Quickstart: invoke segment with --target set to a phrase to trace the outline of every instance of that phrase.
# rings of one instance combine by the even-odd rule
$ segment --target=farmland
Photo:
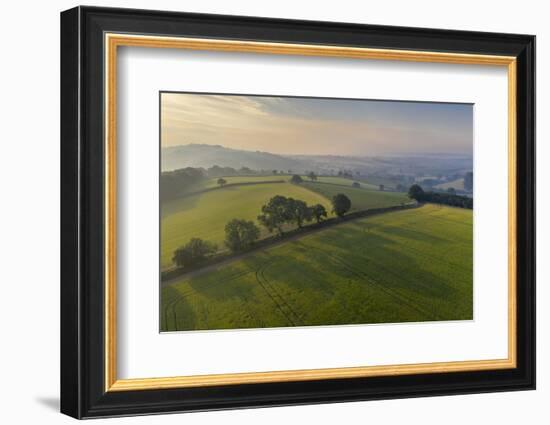
[[[339,184],[326,184],[315,182],[304,182],[302,185],[310,190],[318,193],[328,199],[339,193],[343,193],[351,199],[352,203],[352,211],[364,210],[372,208],[382,208],[410,202],[406,193],[394,192],[387,192],[375,190],[368,190],[363,187],[357,188],[351,187],[351,181],[347,185]]]
[[[161,237],[161,265],[164,269],[170,265],[171,257],[175,249],[189,241],[192,237],[196,237],[216,243],[221,247],[223,246],[225,224],[232,218],[238,218],[255,221],[263,204],[276,194],[302,199],[309,204],[323,204],[329,211],[331,203],[323,196],[299,186],[286,182],[239,186],[230,186],[207,192],[184,197],[167,203],[162,206]],[[264,231],[264,236],[268,232]]]
[[[336,193],[344,193],[350,197],[353,211],[362,209],[386,207],[408,202],[405,194],[352,188],[350,180],[336,177],[320,177],[318,182],[304,182],[299,185],[288,183],[289,176],[244,176],[240,177],[226,177],[226,186],[222,188],[214,186],[215,179],[208,180],[195,188],[208,191],[192,194],[161,204],[161,268],[166,269],[170,267],[173,252],[192,238],[200,238],[217,244],[223,250],[224,230],[225,225],[231,218],[237,218],[256,221],[262,205],[275,195],[281,195],[302,200],[311,205],[322,204],[330,214],[331,208],[330,200]],[[261,239],[269,234],[263,227]]]
[[[414,209],[387,213],[346,222],[284,243],[246,254],[227,263],[208,267],[162,285],[161,326],[162,331],[300,326],[473,319],[472,236],[472,210],[426,205]],[[181,199],[181,211],[163,218],[163,236],[180,229],[180,241],[190,236],[184,232],[201,233],[206,239],[219,241],[222,236],[215,224],[230,211],[253,218],[258,205],[267,197],[284,189],[289,191],[285,196],[308,197],[308,202],[327,202],[328,188],[339,187],[327,184],[313,192],[301,186],[279,183],[229,188],[205,193],[201,197]],[[402,202],[401,194],[348,188],[355,201],[370,205],[388,202]],[[369,203],[354,190],[373,195],[391,195]],[[208,218],[197,213],[197,207],[205,213],[214,209]],[[303,183],[312,187],[321,183]],[[171,227],[165,229],[165,219]]]

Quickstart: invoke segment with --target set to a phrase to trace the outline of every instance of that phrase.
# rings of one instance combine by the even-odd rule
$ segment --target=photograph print
[[[473,104],[352,99],[174,92],[160,92],[160,332],[473,320]]]

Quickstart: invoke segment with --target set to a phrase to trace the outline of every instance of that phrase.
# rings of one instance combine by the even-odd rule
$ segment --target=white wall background
[[[0,176],[2,200],[0,207],[0,285],[4,291],[0,297],[0,405],[0,415],[2,423],[68,423],[72,420],[58,413],[59,347],[59,12],[78,4],[70,1],[55,0],[47,2],[12,1],[3,5],[0,21],[1,40],[0,91]],[[550,126],[544,118],[549,115],[550,33],[544,2],[532,0],[515,1],[493,0],[484,2],[467,0],[457,2],[393,0],[384,2],[279,0],[267,2],[248,0],[156,0],[98,1],[97,5],[320,20],[488,31],[528,33],[537,34],[538,76],[537,104],[539,121],[538,134],[538,218],[550,216],[550,199],[543,194],[550,183],[550,167],[543,167],[546,159],[550,159]],[[538,390],[534,392],[507,393],[293,407],[117,419],[108,422],[132,424],[156,423],[224,424],[295,423],[310,421],[318,423],[375,423],[442,424],[488,423],[511,424],[522,422],[535,424],[548,423],[550,416],[546,403],[550,398],[550,313],[546,305],[550,300],[550,263],[544,260],[550,257],[550,223],[546,220],[538,219]]]

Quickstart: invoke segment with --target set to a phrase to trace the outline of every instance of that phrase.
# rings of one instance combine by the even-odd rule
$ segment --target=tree
[[[215,244],[203,240],[199,238],[192,238],[187,244],[177,249],[174,253],[172,260],[178,267],[190,267],[204,262],[208,256],[216,252],[217,248]]]
[[[420,202],[425,199],[424,198],[425,193],[421,186],[417,185],[419,184],[413,184],[409,189],[408,194],[409,198],[414,199]]]
[[[280,195],[276,195],[270,199],[268,203],[261,207],[262,214],[258,216],[258,221],[271,232],[276,229],[282,237],[283,233],[283,225],[292,219],[290,211],[288,207],[288,198]]]
[[[278,170],[272,170],[272,172],[275,176],[276,175],[278,174]]]
[[[352,185],[352,187],[356,188],[360,188],[360,186],[361,186],[359,182],[353,182]]]
[[[381,184],[380,183],[379,188],[380,191],[384,191],[384,186],[385,185]]]
[[[244,166],[237,171],[241,174],[246,174],[246,175],[250,174],[254,174],[254,171],[248,167],[244,167]]]
[[[223,178],[219,178],[216,183],[222,187],[228,182]]]
[[[187,168],[166,172],[162,172],[160,178],[160,197],[162,201],[177,198],[184,190],[206,178],[206,173],[204,169],[187,167]]]
[[[456,190],[452,187],[450,187],[447,189],[447,193],[454,195],[456,194]]]
[[[321,223],[322,217],[327,217],[327,212],[324,206],[320,204],[316,204],[310,208],[311,210],[312,217],[316,218],[317,223]]]
[[[311,221],[312,217],[312,213],[311,209],[307,206],[306,202],[300,200],[296,200],[292,198],[287,199],[288,210],[288,214],[290,217],[290,221],[295,223],[300,229],[302,226],[304,221]]]
[[[342,217],[350,210],[351,206],[351,200],[344,194],[339,193],[333,197],[332,202],[333,207],[333,211],[338,217]]]
[[[294,174],[290,180],[290,182],[295,184],[299,184],[303,182],[303,180],[300,175]]]
[[[471,172],[467,172],[464,178],[464,189],[467,191],[472,191],[473,189],[473,173]]]
[[[317,179],[317,178],[316,174],[312,171],[310,173],[309,171],[308,177],[309,177],[311,181],[316,181]]]
[[[246,249],[253,245],[255,241],[259,238],[260,232],[259,228],[252,221],[241,219],[233,219],[227,223],[225,227],[225,245],[233,252],[241,251]]]

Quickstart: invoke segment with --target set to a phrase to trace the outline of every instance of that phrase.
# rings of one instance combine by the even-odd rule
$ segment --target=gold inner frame
[[[119,391],[244,384],[362,377],[491,370],[515,368],[517,363],[516,354],[516,263],[517,259],[516,198],[516,57],[504,56],[346,47],[332,46],[189,38],[169,37],[105,33],[105,53],[105,229],[105,391]],[[129,379],[118,379],[116,369],[117,358],[116,289],[116,191],[117,183],[116,179],[117,67],[117,49],[122,46],[239,52],[366,59],[500,66],[507,67],[508,77],[508,357],[503,359],[353,367],[223,374]]]

